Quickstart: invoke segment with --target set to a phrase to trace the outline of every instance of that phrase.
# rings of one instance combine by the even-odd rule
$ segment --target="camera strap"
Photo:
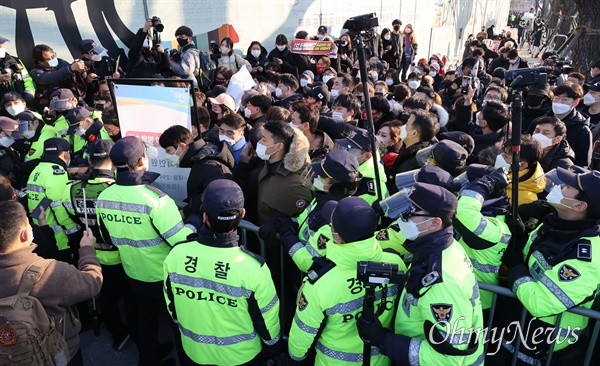
[[[319,279],[336,266],[334,262],[324,257],[313,257],[313,263],[309,269],[307,273],[307,277],[310,284],[316,283]]]

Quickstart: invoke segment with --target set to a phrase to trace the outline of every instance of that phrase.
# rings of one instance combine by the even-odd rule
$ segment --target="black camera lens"
[[[155,16],[153,17],[152,18],[152,25],[155,29],[157,32],[161,32],[164,30],[164,26],[162,23],[160,18],[156,16]]]

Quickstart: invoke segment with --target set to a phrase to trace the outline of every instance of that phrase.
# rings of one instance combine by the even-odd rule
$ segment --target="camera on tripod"
[[[399,274],[399,268],[397,264],[378,262],[370,262],[362,261],[357,263],[357,278],[363,283],[365,287],[371,287],[389,284],[394,277]]]
[[[540,67],[536,68],[520,69],[507,71],[505,75],[506,81],[512,88],[520,88],[528,86],[536,86],[543,87],[547,84],[548,80],[548,76],[545,67]]]
[[[156,31],[160,33],[161,32],[164,30],[164,26],[162,23],[161,19],[157,16],[154,16],[151,18],[152,26]]]
[[[356,32],[367,31],[379,25],[378,20],[375,12],[367,14],[356,16],[350,18],[344,23],[343,28],[344,28],[351,32]]]

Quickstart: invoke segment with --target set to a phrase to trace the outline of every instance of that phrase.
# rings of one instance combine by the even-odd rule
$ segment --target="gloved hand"
[[[281,354],[283,350],[283,343],[281,339],[273,345],[267,346],[269,345],[263,344],[263,355],[266,365],[273,366],[277,366],[281,365]]]
[[[281,220],[280,226],[278,230],[279,235],[281,244],[285,251],[288,253],[292,246],[299,242],[298,233],[299,225],[290,218],[285,221]]]
[[[258,233],[259,237],[265,241],[269,245],[275,242],[277,233],[280,225],[279,219],[273,219],[260,227]]]
[[[508,176],[504,171],[502,168],[498,168],[493,172],[483,177],[485,179],[486,179],[493,184],[495,190],[506,188],[510,182],[510,180]]]
[[[374,317],[374,321],[368,321],[362,316],[357,319],[357,326],[359,335],[364,342],[372,346],[378,346],[382,343],[383,339],[389,331],[383,327],[381,323],[377,317]]]
[[[512,291],[513,290],[513,286],[516,280],[523,277],[531,276],[527,265],[523,263],[520,263],[515,266],[509,269],[507,273],[507,285],[508,289]]]

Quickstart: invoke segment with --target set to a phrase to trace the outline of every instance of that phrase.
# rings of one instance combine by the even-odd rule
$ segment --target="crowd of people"
[[[43,43],[31,50],[35,65],[26,65],[3,48],[9,40],[0,36],[0,275],[6,285],[0,289],[0,311],[5,298],[25,294],[39,299],[63,343],[24,342],[9,311],[0,316],[0,361],[19,355],[25,364],[40,364],[40,349],[48,351],[59,365],[83,365],[78,332],[101,319],[118,347],[129,334],[138,348],[140,365],[174,365],[170,344],[159,344],[161,316],[170,317],[178,364],[361,364],[365,343],[373,365],[462,365],[501,364],[518,352],[518,364],[537,364],[546,358],[551,343],[535,339],[549,328],[560,335],[552,354],[557,363],[583,364],[589,333],[587,317],[565,312],[577,306],[590,308],[600,287],[600,175],[595,150],[600,138],[600,59],[586,69],[558,75],[545,85],[531,85],[523,90],[522,131],[512,131],[510,73],[530,67],[509,31],[496,36],[493,26],[469,37],[459,67],[450,70],[442,53],[420,56],[415,27],[397,19],[367,41],[367,75],[361,75],[353,35],[345,32],[335,41],[336,53],[318,57],[291,52],[287,35],[279,34],[270,53],[258,40],[251,43],[244,57],[226,37],[205,53],[196,49],[191,28],[182,25],[174,32],[179,48],[168,53],[156,40],[156,22],[149,18],[129,44],[128,62],[118,62],[91,38],[80,42],[81,57],[69,63]],[[177,125],[166,128],[154,146],[134,136],[121,136],[108,78],[153,78],[152,86],[188,88],[182,79],[193,81],[192,128]],[[184,207],[151,184],[160,176],[149,169],[159,147],[165,150],[168,163],[190,169]],[[358,262],[386,262],[398,268],[389,285],[376,291],[374,316],[363,316],[363,299],[370,278],[357,275]],[[496,340],[498,352],[484,354],[484,346],[492,340],[475,334],[489,325],[500,329],[520,319],[520,307],[528,309],[526,347],[515,348],[516,337]],[[256,83],[238,101],[226,91],[234,74],[245,67]],[[499,298],[493,325],[488,324],[493,294],[478,288],[478,281],[510,288],[518,299]],[[267,247],[262,258],[257,240],[241,246],[238,229],[243,219],[260,227],[258,234]],[[313,35],[301,30],[293,38],[334,42],[324,25]],[[502,39],[498,53],[489,47],[488,38]],[[512,146],[510,135],[521,132],[520,147]],[[550,65],[553,54],[544,54],[540,65]],[[279,296],[284,296],[289,309],[280,308]],[[518,197],[513,196],[512,186],[518,181]],[[520,151],[520,161],[513,164],[515,150]],[[96,319],[88,319],[90,303]]]

